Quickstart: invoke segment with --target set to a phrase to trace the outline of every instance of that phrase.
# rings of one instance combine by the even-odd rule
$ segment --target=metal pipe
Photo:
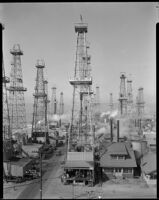
[[[117,142],[119,142],[119,120],[117,120]]]
[[[113,140],[113,119],[110,119],[110,139],[112,143]]]
[[[42,199],[42,153],[40,149],[40,199]]]

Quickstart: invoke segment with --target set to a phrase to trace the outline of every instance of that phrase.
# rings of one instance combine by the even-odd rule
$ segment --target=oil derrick
[[[11,64],[12,65],[11,69],[10,80],[10,85],[7,89],[9,92],[9,107],[10,119],[12,134],[16,133],[17,132],[21,134],[25,134],[25,138],[26,136],[26,112],[25,107],[24,92],[28,90],[27,89],[23,87],[22,69],[21,62],[21,55],[23,55],[23,53],[21,49],[19,44],[15,44],[10,52],[13,56],[13,60]],[[21,138],[16,138],[19,140],[24,140]]]
[[[126,78],[125,73],[121,73],[120,80],[121,78],[120,86],[119,101],[119,107],[121,116],[126,115],[127,113],[127,102],[126,91],[125,80]]]
[[[64,105],[63,96],[63,92],[61,92],[60,95],[60,104],[59,111],[59,115],[63,115],[64,113]]]
[[[56,92],[56,87],[52,87],[52,92],[51,105],[51,114],[53,115],[57,114],[57,105]]]
[[[114,94],[110,93],[110,100],[109,105],[111,113],[113,110],[113,95]]]
[[[132,86],[132,81],[133,80],[129,79],[127,81],[127,113],[130,114],[132,113],[133,109],[133,101]]]
[[[137,112],[138,118],[142,118],[144,113],[144,106],[145,102],[144,101],[143,89],[141,86],[138,90],[138,95],[136,99],[137,101],[136,102],[137,108]]]
[[[50,101],[48,97],[48,81],[46,80],[45,79],[44,84],[46,96],[46,101],[47,105],[46,106],[46,111],[48,115],[49,109],[49,105]]]
[[[11,175],[11,166],[9,161],[13,156],[12,136],[10,124],[9,108],[8,99],[7,89],[6,84],[10,82],[9,78],[5,76],[5,72],[3,58],[3,42],[2,43],[2,73],[3,91],[3,163],[6,162],[7,166],[7,172],[5,169],[3,164],[3,178],[7,179],[6,178],[6,177]],[[2,31],[4,30],[4,26],[0,24],[2,27]],[[3,40],[3,38],[2,36],[2,42]],[[3,34],[1,35],[3,36]]]
[[[37,68],[36,84],[35,89],[35,93],[33,94],[34,98],[33,112],[32,131],[32,139],[33,141],[38,140],[39,137],[41,137],[44,139],[43,142],[47,142],[48,135],[47,128],[47,102],[46,85],[45,87],[46,83],[44,80],[44,77],[43,70],[45,66],[44,61],[42,60],[37,60],[36,68]]]
[[[11,82],[10,81],[9,78],[5,76],[5,72],[3,60],[3,54],[2,57],[2,65],[3,81],[3,140],[8,140],[12,138],[10,126],[9,108],[8,102],[7,87],[6,88],[7,83]]]
[[[76,151],[78,144],[82,148],[78,151],[85,151],[88,146],[91,150],[92,148],[93,143],[92,130],[92,120],[91,115],[92,117],[91,108],[91,96],[92,92],[91,88],[92,82],[90,64],[90,56],[89,56],[87,51],[88,47],[88,44],[86,38],[87,28],[87,24],[82,22],[82,20],[81,19],[81,23],[75,24],[75,31],[77,34],[76,60],[75,63],[74,78],[69,81],[70,83],[73,87],[73,94],[72,111],[70,128],[69,135],[69,143],[68,150],[71,151]]]
[[[100,95],[99,86],[96,86],[96,90],[95,103],[95,108],[96,106],[95,110],[96,108],[96,113],[99,114],[100,112]]]

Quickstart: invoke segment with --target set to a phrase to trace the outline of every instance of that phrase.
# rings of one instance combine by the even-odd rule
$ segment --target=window
[[[121,168],[117,168],[116,167],[115,172],[121,172]]]
[[[124,168],[123,171],[124,173],[128,173],[128,168]]]
[[[132,173],[132,168],[124,168],[123,172],[126,173]]]
[[[132,169],[130,167],[128,170],[128,173],[132,173]]]
[[[112,173],[113,172],[113,168],[105,168],[105,172],[108,173]]]
[[[120,159],[124,160],[125,158],[125,156],[121,155],[120,156],[119,154],[118,159]]]
[[[115,155],[111,155],[112,160],[113,159],[117,159],[117,156]]]

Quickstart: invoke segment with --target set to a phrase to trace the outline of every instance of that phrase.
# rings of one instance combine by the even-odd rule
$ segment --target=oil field
[[[151,29],[155,24],[155,12],[158,13],[158,6],[154,3],[146,2],[141,4],[135,3],[86,3],[54,3],[0,4],[0,9],[2,13],[1,27],[2,31],[2,49],[3,115],[3,199],[80,199],[133,198],[157,198],[156,133],[156,101],[155,85],[156,79],[154,62],[155,56],[153,45],[156,37]],[[142,33],[146,33],[143,38]],[[75,19],[79,20],[74,23]]]

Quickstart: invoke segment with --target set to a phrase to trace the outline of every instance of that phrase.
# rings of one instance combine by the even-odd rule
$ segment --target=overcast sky
[[[22,58],[23,82],[28,91],[25,94],[26,102],[33,102],[33,95],[35,83],[36,71],[35,65],[37,60],[41,58],[45,60],[45,73],[47,77],[50,97],[51,97],[51,87],[56,85],[57,89],[57,98],[63,90],[65,102],[69,102],[72,98],[72,87],[69,83],[69,77],[73,76],[73,72],[75,63],[76,37],[74,29],[74,24],[80,22],[80,14],[82,14],[84,22],[88,23],[88,31],[87,38],[90,43],[89,53],[91,56],[91,63],[94,88],[98,85],[100,88],[100,97],[102,102],[109,102],[109,93],[113,91],[114,100],[116,102],[119,94],[120,78],[120,72],[125,72],[127,76],[131,73],[133,81],[133,87],[134,97],[135,99],[138,87],[142,86],[144,89],[145,101],[151,101],[155,102],[156,94],[156,21],[157,20],[156,13],[155,3],[148,2],[130,3],[8,3],[0,4],[0,17],[2,22],[5,26],[3,43],[4,55],[4,62],[6,73],[9,77],[11,67],[10,63],[12,59],[12,55],[8,52],[16,43],[20,44],[24,54]]]

